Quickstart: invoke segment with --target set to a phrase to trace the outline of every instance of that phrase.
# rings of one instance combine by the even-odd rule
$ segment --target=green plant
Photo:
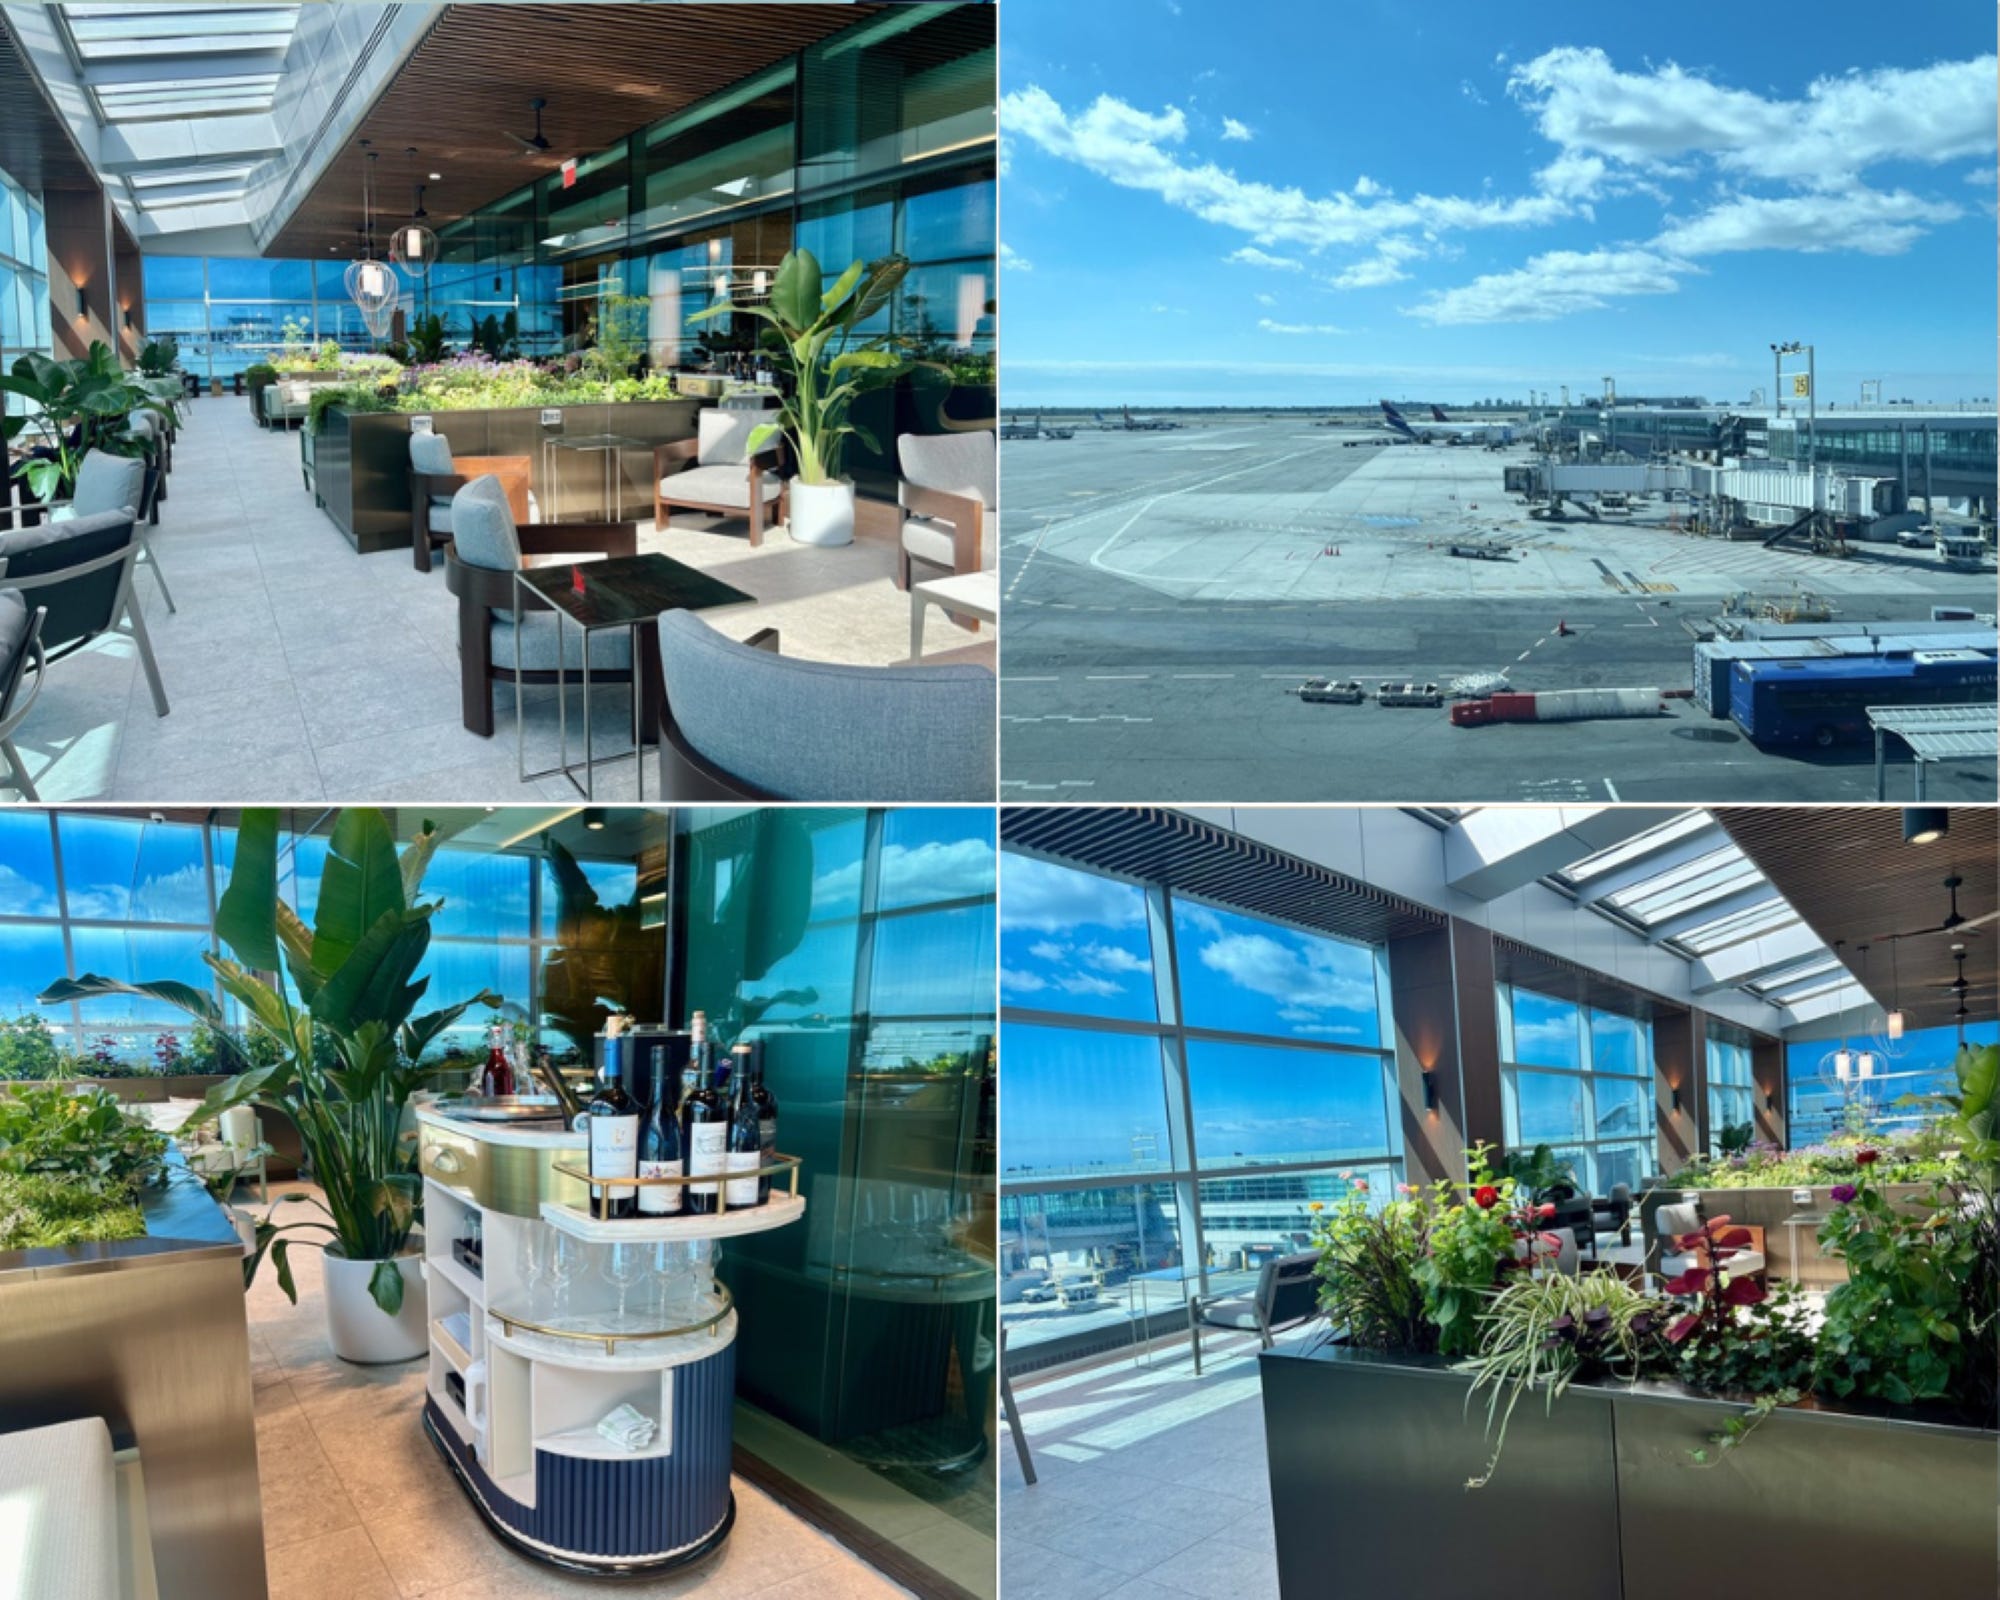
[[[403,1129],[409,1098],[431,1072],[423,1054],[468,1008],[501,1003],[488,991],[421,1016],[415,1013],[430,980],[414,976],[429,947],[432,920],[443,902],[419,900],[422,879],[441,837],[430,823],[400,852],[380,810],[347,809],[334,824],[311,929],[278,895],[276,809],[256,808],[242,813],[231,879],[215,914],[215,936],[232,954],[203,953],[223,989],[282,1051],[276,1063],[239,1074],[210,1091],[196,1116],[206,1121],[237,1105],[252,1104],[284,1114],[297,1128],[323,1198],[289,1197],[316,1205],[328,1220],[283,1224],[262,1220],[244,1270],[247,1285],[268,1252],[288,1297],[297,1299],[288,1262],[289,1235],[302,1229],[328,1236],[314,1241],[352,1261],[375,1261],[369,1291],[389,1315],[400,1309],[404,1282],[395,1264],[421,1214],[414,1141]],[[136,994],[172,1005],[213,1027],[223,1019],[211,994],[174,981],[135,984],[88,975],[49,986],[44,1002]],[[322,1034],[331,1046],[330,1063],[315,1046]],[[262,976],[281,972],[289,984]]]
[[[304,369],[308,364],[310,330],[304,322],[295,318],[288,318],[282,323],[279,362],[284,371],[296,371]]]
[[[0,1080],[46,1080],[72,1074],[76,1069],[75,1060],[58,1046],[46,1020],[38,1014],[28,1013],[0,1022]]]
[[[343,363],[343,353],[338,341],[332,338],[327,338],[321,342],[312,356],[311,365],[315,371],[335,371],[340,369]]]
[[[306,428],[315,438],[321,433],[326,413],[335,406],[352,413],[392,413],[400,408],[394,383],[357,382],[350,384],[315,388],[308,401]]]
[[[1320,1287],[1319,1304],[1331,1324],[1351,1343],[1365,1349],[1427,1353],[1437,1348],[1437,1329],[1428,1312],[1416,1269],[1429,1250],[1430,1207],[1420,1200],[1393,1202],[1372,1213],[1363,1194],[1350,1194],[1321,1215],[1315,1231]]]
[[[127,379],[108,345],[94,341],[85,359],[57,361],[39,353],[23,354],[0,380],[0,391],[28,402],[27,413],[6,415],[0,438],[12,446],[32,429],[38,441],[17,470],[31,493],[44,502],[62,498],[74,484],[83,456],[95,449],[128,456],[145,456],[146,444],[130,432],[128,415],[142,408],[163,415],[167,407]]]
[[[90,1179],[68,1179],[0,1173],[0,1250],[57,1247],[76,1243],[110,1241],[140,1236],[147,1231],[143,1215],[124,1187]]]
[[[58,1085],[36,1085],[0,1097],[0,1174],[47,1177],[67,1182],[98,1182],[130,1190],[160,1174],[167,1146],[166,1138],[128,1115],[116,1097],[97,1087],[73,1091]]]
[[[1494,1298],[1483,1317],[1478,1355],[1458,1365],[1473,1378],[1468,1400],[1487,1389],[1487,1435],[1492,1448],[1484,1473],[1467,1481],[1467,1488],[1484,1487],[1497,1469],[1510,1420],[1522,1395],[1539,1389],[1549,1409],[1577,1378],[1635,1380],[1664,1362],[1659,1336],[1662,1317],[1660,1304],[1612,1273],[1552,1273],[1518,1278]]]
[[[1479,1342],[1479,1325],[1501,1277],[1515,1259],[1516,1227],[1511,1214],[1517,1191],[1513,1179],[1495,1178],[1488,1165],[1489,1146],[1482,1142],[1468,1152],[1468,1182],[1462,1186],[1439,1181],[1428,1193],[1434,1212],[1430,1250],[1418,1266],[1418,1279],[1425,1293],[1426,1313],[1439,1330],[1438,1350],[1454,1357],[1470,1353]]]
[[[1717,1395],[1763,1395],[1785,1390],[1808,1393],[1815,1387],[1817,1355],[1814,1323],[1798,1291],[1788,1284],[1777,1283],[1757,1302],[1741,1308],[1711,1329],[1712,1336],[1682,1341],[1676,1351],[1678,1379],[1692,1389]]]
[[[189,1071],[185,1052],[176,1033],[168,1029],[156,1036],[153,1052],[156,1072],[162,1075],[178,1075]]]
[[[589,344],[581,359],[581,374],[604,385],[629,376],[645,353],[645,317],[651,305],[646,297],[611,291],[602,292],[589,318],[586,337]],[[502,335],[496,323],[488,353],[501,358]]]
[[[1531,1152],[1508,1151],[1501,1158],[1496,1169],[1500,1175],[1513,1180],[1517,1190],[1529,1205],[1538,1206],[1551,1202],[1559,1189],[1574,1194],[1578,1187],[1572,1166],[1554,1155],[1548,1143],[1534,1145]]]
[[[907,258],[895,254],[867,263],[855,261],[825,290],[820,264],[810,251],[792,250],[781,262],[764,306],[723,301],[691,316],[691,323],[732,313],[764,322],[767,342],[775,334],[774,362],[789,384],[775,423],[758,425],[749,436],[748,451],[754,454],[781,432],[793,448],[803,484],[822,485],[836,483],[846,438],[856,437],[878,454],[882,448],[869,431],[849,419],[850,405],[862,394],[893,383],[921,365],[902,352],[901,341],[891,334],[858,335],[855,330],[889,304],[910,268]]]
[[[1717,1129],[1716,1138],[1719,1153],[1725,1157],[1747,1152],[1754,1141],[1754,1123],[1747,1121],[1736,1124],[1724,1124]]]
[[[445,327],[442,317],[435,313],[416,316],[410,323],[408,331],[408,354],[410,362],[427,364],[441,360],[448,350]]]
[[[150,377],[166,377],[178,369],[180,361],[180,352],[177,340],[168,336],[149,341],[142,347],[138,361],[139,371]]]

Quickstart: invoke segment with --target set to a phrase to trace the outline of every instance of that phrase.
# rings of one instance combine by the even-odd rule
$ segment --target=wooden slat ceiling
[[[61,116],[48,102],[16,36],[0,16],[0,150],[5,152],[6,170],[31,192],[54,190],[96,190],[98,182]]]
[[[378,209],[393,218],[408,210],[410,165],[404,150],[417,148],[421,169],[445,175],[424,196],[433,229],[501,198],[572,158],[591,155],[637,129],[665,117],[879,11],[877,4],[770,4],[743,5],[462,4],[449,7],[409,58],[265,253],[273,258],[317,257],[351,250],[361,224],[362,138],[380,153]],[[535,97],[548,100],[542,122],[552,147],[545,155],[525,156],[506,133],[533,134]],[[968,5],[976,23],[992,33],[993,8]]]
[[[1904,844],[1901,807],[1712,808],[1718,822],[1809,925],[1828,945],[1843,942],[1838,954],[1877,1002],[1887,1007],[1899,998],[1911,1028],[1953,1025],[1957,999],[1945,986],[1954,979],[1953,943],[1965,945],[1969,1021],[1991,1021],[2000,1011],[2000,919],[1951,934],[1931,934],[1894,940],[1893,968],[1889,935],[1936,927],[1944,921],[1951,901],[1943,880],[1955,874],[1964,880],[1958,891],[1958,911],[1971,923],[2000,909],[2000,827],[1991,808],[1952,807],[1950,833],[1929,845]]]
[[[1253,841],[1175,812],[1152,808],[1007,808],[1000,815],[1003,842],[1076,864],[1167,886],[1232,908],[1363,941],[1380,942],[1444,926],[1443,914]]]

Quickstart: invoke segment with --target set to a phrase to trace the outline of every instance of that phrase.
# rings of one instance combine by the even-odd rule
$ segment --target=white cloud
[[[1222,137],[1227,141],[1248,142],[1254,138],[1253,130],[1243,123],[1233,118],[1224,116]]]
[[[1003,240],[999,247],[999,257],[1001,265],[1008,270],[1024,273],[1033,272],[1033,263],[1022,256]]]
[[[1064,960],[1068,955],[1068,947],[1055,941],[1046,939],[1037,941],[1028,947],[1028,953],[1038,959],[1053,962]]]
[[[1304,324],[1279,322],[1269,318],[1259,318],[1258,327],[1268,333],[1291,336],[1310,335],[1340,335],[1346,332],[1343,328],[1329,324]]]
[[[1076,954],[1086,964],[1104,972],[1125,973],[1146,973],[1152,970],[1149,960],[1123,948],[1094,943],[1083,947]]]
[[[1121,985],[1113,981],[1085,973],[1074,973],[1057,978],[1057,985],[1065,991],[1074,994],[1084,994],[1102,998],[1114,997],[1124,992]]]
[[[1150,113],[1106,94],[1073,114],[1037,85],[1002,97],[1002,121],[1010,136],[1023,138],[1118,185],[1157,194],[1167,203],[1265,243],[1291,243],[1313,248],[1370,244],[1392,233],[1525,226],[1546,223],[1570,213],[1570,203],[1546,194],[1510,198],[1419,195],[1367,205],[1346,192],[1312,197],[1296,187],[1281,187],[1243,178],[1215,164],[1182,159],[1177,149],[1187,139],[1186,115],[1174,106]]]
[[[1552,320],[1580,311],[1601,309],[1613,298],[1631,295],[1673,293],[1679,288],[1679,275],[1698,270],[1690,264],[1643,249],[1546,252],[1513,271],[1482,276],[1471,283],[1436,293],[1404,313],[1438,326]]]
[[[1255,297],[1257,303],[1268,308],[1277,306],[1277,297],[1268,293],[1258,292]]]
[[[1296,259],[1272,255],[1252,246],[1242,246],[1223,259],[1229,263],[1256,266],[1275,270],[1298,271],[1303,270],[1303,264]]]
[[[1476,105],[1484,107],[1489,103],[1469,79],[1462,79],[1460,85],[1460,92],[1462,96]]]
[[[1372,1009],[1376,1001],[1373,983],[1336,971],[1322,946],[1292,947],[1262,934],[1226,934],[1201,947],[1199,962],[1247,990],[1282,1002],[1288,1018],[1321,1020],[1319,1014],[1329,1010],[1354,1011]]]
[[[1964,175],[1964,180],[1967,184],[1992,188],[2000,178],[2000,170],[1992,166],[1986,166],[1971,170]]]
[[[59,908],[53,895],[13,867],[0,863],[0,903],[11,915],[52,917],[58,915]]]
[[[1358,197],[1371,198],[1389,195],[1393,192],[1364,174],[1357,178],[1351,192]]]
[[[1423,247],[1411,241],[1394,238],[1387,238],[1379,242],[1374,256],[1322,278],[1323,282],[1336,289],[1345,290],[1376,287],[1403,280],[1409,275],[1403,269],[1403,264],[1424,254]]]
[[[1004,994],[1030,994],[1040,992],[1050,987],[1045,979],[1035,973],[1004,967],[1000,971],[1001,989]]]
[[[1679,256],[1698,256],[1737,251],[1778,249],[1806,253],[1852,251],[1875,255],[1903,254],[1924,233],[1924,224],[1950,222],[1964,213],[1956,205],[1926,201],[1905,191],[1881,192],[1854,185],[1839,192],[1779,197],[1740,196],[1716,206],[1688,222],[1669,225],[1654,243]]]
[[[1989,153],[1995,148],[1996,59],[1993,55],[1913,69],[1881,68],[1814,80],[1799,100],[1778,100],[1721,85],[1670,62],[1641,73],[1619,71],[1600,48],[1561,47],[1514,68],[1508,90],[1529,109],[1541,133],[1566,153],[1596,155],[1653,173],[1673,173],[1686,157],[1706,157],[1728,172],[1830,188],[1882,161],[1907,160],[1935,164]]]
[[[1008,854],[1000,890],[1000,918],[1002,929],[1021,928],[1062,935],[1083,927],[1121,928],[1142,925],[1145,917],[1144,897],[1136,887],[1096,875],[1065,868],[1033,857]]]

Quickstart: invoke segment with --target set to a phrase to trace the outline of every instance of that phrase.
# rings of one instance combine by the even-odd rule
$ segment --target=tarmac
[[[1873,749],[1768,754],[1682,699],[1659,719],[1453,728],[1442,709],[1306,704],[1287,692],[1307,676],[1441,682],[1473,673],[1503,674],[1513,688],[1690,687],[1693,638],[1682,621],[1705,622],[1734,594],[1823,596],[1840,620],[1924,619],[1938,602],[1995,606],[1994,576],[1947,571],[1931,554],[1868,544],[1846,560],[1696,536],[1676,525],[1677,507],[1648,503],[1630,520],[1540,522],[1501,487],[1503,467],[1532,459],[1525,446],[1380,446],[1381,431],[1234,416],[1160,433],[1078,431],[1072,439],[1009,442],[1002,527],[1002,798],[1040,800],[1226,802],[1371,799],[1452,804],[1546,801],[1873,801]],[[1993,764],[1959,761],[1931,769],[1929,797],[1967,803],[1994,799]],[[1452,557],[1449,546],[1465,541],[1509,546],[1504,562]],[[1889,798],[1908,797],[1912,773],[1902,762],[1890,773]]]

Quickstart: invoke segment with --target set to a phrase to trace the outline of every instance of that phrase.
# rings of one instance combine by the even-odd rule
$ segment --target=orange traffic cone
[[[1569,636],[1571,631],[1567,627],[1566,620],[1559,619],[1556,635],[1559,637],[1564,637]]]

